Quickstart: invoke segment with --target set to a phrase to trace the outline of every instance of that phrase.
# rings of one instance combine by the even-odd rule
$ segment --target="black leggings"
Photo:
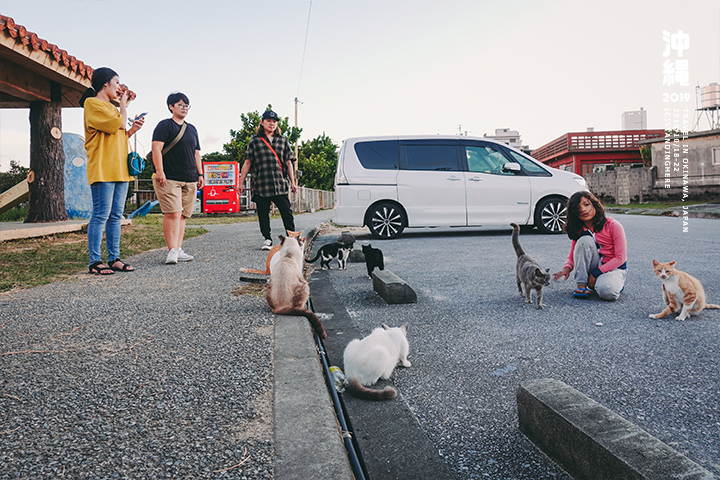
[[[269,197],[262,197],[257,194],[253,200],[256,204],[259,224],[261,233],[265,239],[271,239],[270,218],[270,211],[271,203],[275,204],[279,211],[286,231],[295,231],[294,219],[288,194]]]

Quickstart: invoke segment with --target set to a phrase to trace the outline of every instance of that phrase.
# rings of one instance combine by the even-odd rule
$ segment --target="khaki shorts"
[[[190,218],[192,214],[195,204],[197,192],[197,182],[184,182],[171,180],[167,179],[165,186],[160,186],[156,180],[153,181],[153,185],[162,213],[167,214],[174,213],[182,211],[182,215],[186,218]]]

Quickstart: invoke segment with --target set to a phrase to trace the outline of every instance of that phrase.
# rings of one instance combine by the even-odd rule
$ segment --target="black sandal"
[[[121,260],[118,258],[116,259],[108,262],[109,267],[112,271],[123,272],[133,272],[135,269],[131,266],[127,264],[126,264]],[[117,267],[113,266],[117,263],[121,263],[121,267]]]
[[[103,266],[101,261],[97,261],[89,266],[89,273],[96,275],[110,275],[115,273],[109,266]]]

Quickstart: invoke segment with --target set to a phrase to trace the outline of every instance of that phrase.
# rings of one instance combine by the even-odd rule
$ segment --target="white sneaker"
[[[178,251],[177,260],[181,262],[193,261],[194,257],[195,256],[187,254],[182,248],[179,248]]]
[[[174,248],[169,250],[165,263],[168,264],[177,264],[179,256],[179,252],[178,249]]]
[[[263,250],[270,250],[272,247],[272,240],[270,239],[266,239],[263,244],[261,248]]]

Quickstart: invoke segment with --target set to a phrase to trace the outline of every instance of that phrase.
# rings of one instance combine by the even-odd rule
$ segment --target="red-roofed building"
[[[645,140],[664,136],[664,129],[654,130],[635,130],[613,131],[568,133],[547,144],[536,149],[531,153],[532,157],[552,167],[573,172],[580,175],[592,173],[596,166],[602,168],[608,165],[615,164],[635,164],[642,163],[640,152],[640,142]]]

